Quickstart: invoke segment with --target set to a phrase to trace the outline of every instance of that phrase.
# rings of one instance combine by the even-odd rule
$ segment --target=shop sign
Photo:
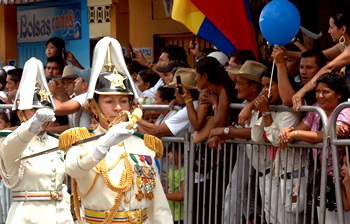
[[[73,4],[71,5],[67,5],[51,7],[23,10],[17,10],[17,16],[18,32],[17,39],[18,43],[41,42],[47,41],[49,38],[56,37],[62,38],[64,40],[68,40],[81,39],[81,4]]]

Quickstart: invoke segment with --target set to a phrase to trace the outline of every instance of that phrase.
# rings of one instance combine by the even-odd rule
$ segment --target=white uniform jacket
[[[257,120],[252,128],[251,134],[252,140],[258,143],[265,142],[263,135],[265,131],[267,137],[273,146],[278,147],[279,141],[278,133],[283,129],[286,128],[294,127],[299,124],[302,118],[302,114],[297,112],[279,112],[271,111],[273,122],[269,127],[265,127],[264,120],[262,116]],[[295,152],[294,171],[293,168],[293,149],[288,147],[288,155],[286,154],[287,150],[278,149],[273,165],[274,169],[274,175],[278,175],[278,159],[279,153],[281,154],[280,175],[284,174],[285,170],[288,172],[297,171],[299,167],[299,158],[300,152],[299,148],[295,148]],[[302,158],[302,163],[301,168],[305,167],[305,150],[303,150],[301,160]],[[285,167],[286,163],[287,159],[287,167]],[[271,156],[268,157],[271,159]]]
[[[6,223],[21,224],[42,224],[55,223],[59,224],[74,223],[70,212],[69,195],[67,192],[67,188],[63,183],[65,176],[65,169],[63,156],[57,152],[50,153],[27,159],[22,181],[18,185],[12,189],[12,194],[21,194],[24,192],[49,192],[53,190],[63,193],[63,200],[51,200],[33,201],[29,200],[25,201],[13,201],[9,211]],[[58,140],[50,136],[45,132],[41,137],[29,132],[25,123],[5,138],[1,138],[0,158],[5,168],[3,171],[12,176],[8,181],[12,185],[17,181],[20,161],[14,162],[17,158],[58,146]]]
[[[157,168],[154,160],[155,152],[144,145],[144,140],[136,136],[132,136],[123,141],[123,146],[116,145],[110,148],[105,157],[106,161],[107,167],[111,167],[116,161],[122,152],[126,151],[128,157],[133,167],[134,178],[131,190],[127,192],[127,198],[131,200],[127,205],[125,202],[125,196],[124,194],[118,211],[133,211],[139,209],[147,209],[148,219],[143,223],[150,224],[172,224],[173,220],[171,212],[160,181]],[[71,147],[68,152],[66,159],[66,168],[68,175],[76,179],[80,194],[85,194],[92,184],[96,174],[95,167],[101,161],[97,161],[93,158],[94,142],[90,142],[82,145]],[[156,186],[153,190],[154,198],[151,200],[144,198],[140,201],[135,198],[140,189],[137,185],[137,175],[134,169],[135,162],[130,158],[130,154],[150,156],[153,162],[151,166],[156,171],[155,182]],[[100,174],[93,189],[86,197],[81,198],[81,202],[85,209],[101,211],[111,210],[115,200],[117,193],[110,190],[105,183],[101,174]],[[108,172],[112,183],[118,185],[122,172],[125,168],[123,162],[122,158],[119,163]],[[107,131],[100,125],[93,133],[100,134]],[[80,155],[85,154],[90,151],[90,153],[81,158]],[[139,160],[138,164],[143,166],[148,163],[143,164]],[[88,223],[88,216],[86,220]]]

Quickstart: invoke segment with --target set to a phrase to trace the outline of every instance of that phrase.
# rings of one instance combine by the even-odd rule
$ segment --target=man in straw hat
[[[261,84],[262,74],[266,71],[267,67],[259,62],[248,60],[242,65],[234,65],[227,71],[238,76],[237,77],[235,88],[237,91],[237,98],[245,101],[242,104],[247,104],[255,99],[259,94],[262,88]],[[245,175],[242,181],[242,175],[236,171],[249,170],[250,166],[247,156],[245,156],[245,151],[250,156],[252,148],[246,148],[245,144],[238,144],[239,154],[237,160],[241,162],[235,164],[232,174],[232,180],[231,189],[228,184],[225,199],[225,223],[227,223],[227,216],[234,213],[236,210],[236,220],[232,219],[230,223],[238,222],[241,218],[241,207],[240,203],[241,199],[241,186],[243,181],[243,189],[248,189],[249,176]],[[253,110],[251,112],[252,120],[250,124],[246,124],[244,128],[236,124],[226,127],[220,127],[212,130],[209,136],[208,145],[212,148],[217,148],[218,144],[221,149],[221,143],[226,140],[234,138],[247,139],[251,139],[251,130],[253,125],[258,118],[258,113]],[[251,190],[249,214],[248,215],[245,208],[242,212],[245,217],[251,221],[254,217],[254,199],[255,191]],[[255,172],[254,168],[258,168],[257,163],[257,156],[263,156],[254,154],[252,164],[255,167],[251,167],[253,176]],[[248,191],[244,190],[243,207],[246,208],[248,200]],[[263,163],[264,159],[260,157],[260,168],[265,167]],[[254,189],[255,184],[253,182],[250,189]],[[260,207],[257,208],[257,213],[260,213]],[[238,192],[236,200],[235,198],[235,192]],[[231,198],[228,197],[230,191],[231,193]],[[245,164],[245,168],[243,168],[243,164]],[[246,160],[245,163],[241,161]]]
[[[186,129],[191,129],[192,126],[188,117],[187,107],[185,107],[179,111],[173,116],[169,119],[159,125],[157,125],[147,122],[144,120],[139,120],[138,124],[144,131],[148,133],[158,137],[167,136],[172,136],[183,137]],[[175,74],[172,82],[168,85],[163,87],[170,88],[177,88],[177,77],[181,77],[181,82],[186,88],[190,90],[192,98],[186,102],[182,94],[175,92],[175,96],[177,100],[179,105],[181,105],[193,102],[194,109],[198,108],[198,98],[199,94],[196,83],[195,78],[196,77],[195,70],[190,68],[183,68],[178,70]]]
[[[18,118],[24,123],[6,137],[1,139],[0,158],[0,169],[3,182],[7,188],[12,189],[12,204],[9,211],[6,223],[40,223],[44,224],[49,223],[74,223],[70,212],[69,195],[63,182],[65,178],[65,169],[63,155],[58,152],[53,152],[36,157],[19,161],[14,161],[19,157],[48,149],[58,145],[58,140],[48,135],[45,129],[49,122],[53,120],[55,115],[53,111],[55,108],[52,97],[48,91],[43,65],[39,60],[32,58],[25,63],[23,74],[15,100],[13,110],[17,110]]]
[[[87,96],[91,109],[101,122],[99,126],[93,133],[97,135],[106,133],[96,141],[77,146],[70,147],[72,143],[66,143],[69,148],[66,158],[66,165],[67,173],[73,178],[74,204],[78,219],[81,224],[80,214],[80,203],[84,206],[85,221],[92,224],[99,223],[159,223],[173,223],[172,215],[160,182],[155,163],[155,157],[162,156],[163,146],[160,140],[152,136],[135,133],[132,127],[135,121],[126,122],[121,115],[126,114],[130,110],[135,93],[130,81],[132,79],[126,67],[120,45],[115,39],[105,37],[97,43],[94,53],[91,79]],[[135,116],[140,118],[142,114]]]

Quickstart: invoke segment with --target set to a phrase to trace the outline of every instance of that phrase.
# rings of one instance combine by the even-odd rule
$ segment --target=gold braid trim
[[[91,137],[91,135],[88,130],[84,127],[82,128],[75,128],[67,130],[60,135],[59,138],[59,143],[58,148],[63,151],[67,151],[68,149],[72,147],[73,144],[81,140]]]
[[[146,134],[144,134],[144,142],[145,146],[146,146],[152,150],[156,152],[156,154],[155,158],[161,158],[163,156],[164,150],[163,144],[161,140],[158,138],[154,136]]]
[[[120,156],[118,158],[115,164],[114,163],[112,167],[109,168],[114,168],[117,163],[123,158],[124,158],[124,165],[126,169],[123,171],[122,177],[120,178],[127,178],[126,183],[122,185],[116,186],[112,183],[109,177],[108,171],[105,159],[101,162],[101,172],[105,182],[109,189],[110,189],[115,192],[122,193],[130,190],[131,185],[134,178],[134,174],[131,163],[127,156],[127,152],[122,152]],[[125,170],[127,171],[124,175]]]
[[[108,224],[112,223],[112,222],[118,211],[123,195],[123,193],[121,192],[119,193],[117,193],[114,203],[113,207],[112,208],[108,217],[104,220],[103,224]],[[119,186],[122,185],[123,185],[129,181],[127,180],[126,179],[126,175],[124,174],[128,171],[124,170],[123,169],[123,173],[121,177],[119,182]],[[128,179],[130,179],[129,177]]]
[[[80,211],[80,202],[78,196],[78,188],[77,183],[75,179],[76,178],[72,178],[73,182],[72,181],[73,189],[73,194],[74,208],[75,214],[77,219],[80,224],[82,224],[81,216]]]
[[[78,189],[77,192],[79,196],[79,198],[83,198],[87,196],[91,191],[95,185],[97,181],[99,174],[100,173],[96,173],[95,177],[92,184],[91,185],[85,194],[81,194]]]

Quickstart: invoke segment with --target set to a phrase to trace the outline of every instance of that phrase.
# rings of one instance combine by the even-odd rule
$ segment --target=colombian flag
[[[233,51],[241,49],[248,49],[252,50],[258,59],[258,53],[254,30],[250,13],[248,0],[214,0],[174,0],[172,12],[172,18],[177,21],[185,25],[193,33],[215,45],[221,51],[228,55]]]

